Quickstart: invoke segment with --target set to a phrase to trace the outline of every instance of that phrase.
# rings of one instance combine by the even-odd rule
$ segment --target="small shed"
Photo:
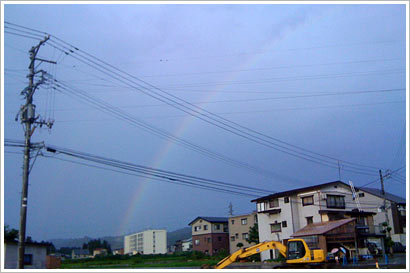
[[[350,218],[348,219],[344,219],[332,221],[323,222],[319,223],[313,223],[306,226],[295,233],[291,235],[291,237],[304,239],[310,248],[320,248],[324,250],[325,254],[333,248],[335,247],[344,246],[350,249],[355,249],[357,241],[355,228],[356,224],[354,218]]]
[[[46,263],[47,249],[50,245],[49,243],[25,242],[24,265],[24,269],[46,269]],[[4,240],[4,251],[5,249],[4,258],[4,265],[5,269],[18,269],[18,242],[11,240]]]

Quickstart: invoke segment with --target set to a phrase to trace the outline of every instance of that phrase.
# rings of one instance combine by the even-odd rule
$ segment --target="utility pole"
[[[338,159],[338,169],[339,177],[339,181],[341,181],[341,171],[340,162]]]
[[[380,170],[379,169],[379,173],[381,185],[381,192],[383,196],[383,204],[385,215],[387,225],[386,228],[386,232],[389,225],[388,213],[387,208],[386,199],[385,195],[384,186],[382,171]],[[384,254],[386,258],[387,256],[385,244],[383,239],[382,243],[383,253]],[[387,258],[386,259],[387,261]]]
[[[25,141],[23,163],[22,188],[21,198],[20,217],[18,252],[18,266],[20,269],[24,269],[24,260],[25,246],[26,228],[27,208],[28,186],[29,182],[30,162],[31,138],[37,124],[41,126],[45,124],[51,129],[53,122],[41,120],[37,121],[39,116],[35,117],[35,106],[33,103],[33,96],[37,88],[43,83],[46,72],[42,70],[36,71],[35,61],[37,60],[36,56],[40,48],[50,37],[46,37],[36,46],[31,48],[29,52],[30,56],[29,74],[27,76],[29,80],[29,85],[20,93],[25,96],[26,102],[20,109],[21,117],[20,115],[21,122],[24,126],[25,136]],[[34,83],[34,78],[37,73],[41,73],[41,79],[36,83]],[[39,60],[42,62],[47,62],[56,64],[55,62],[44,60]],[[31,126],[36,123],[33,128]]]
[[[383,182],[384,175],[383,177],[382,172],[380,169],[379,171],[381,186],[381,192],[383,196],[383,203],[385,215],[387,225],[389,225],[389,223],[387,207],[386,199],[384,187],[384,180]]]

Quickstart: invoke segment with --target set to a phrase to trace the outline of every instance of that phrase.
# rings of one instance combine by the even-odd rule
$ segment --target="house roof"
[[[321,235],[326,233],[334,229],[353,221],[355,221],[355,218],[351,218],[349,219],[344,219],[332,221],[317,223],[310,224],[301,229],[295,233],[290,236],[292,237],[298,237],[314,235]]]
[[[320,188],[334,184],[342,184],[348,187],[350,187],[351,186],[341,181],[332,181],[334,182],[329,182],[315,185],[286,191],[280,192],[275,193],[267,196],[261,197],[257,199],[252,200],[251,202],[257,202],[285,196],[287,196],[301,192],[303,192],[320,189]]]
[[[196,218],[187,225],[192,225],[193,223],[199,219],[202,219],[211,223],[226,223],[228,222],[228,218],[226,217],[204,217],[200,216]]]
[[[404,204],[406,203],[406,199],[390,193],[386,192],[385,193],[386,199],[390,201],[394,202],[398,204]],[[383,196],[381,190],[373,188],[361,187],[363,188],[358,188],[361,190],[377,196],[383,198]]]

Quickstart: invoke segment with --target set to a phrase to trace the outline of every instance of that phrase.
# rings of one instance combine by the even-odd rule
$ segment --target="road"
[[[385,259],[382,257],[378,258],[377,260],[379,268],[386,269],[406,269],[406,253],[400,253],[388,257],[388,264],[385,263]],[[244,263],[240,262],[236,263],[230,265],[225,268],[230,269],[271,269],[276,267],[280,265],[279,263],[271,262],[248,262]],[[336,269],[376,269],[376,259],[371,260],[359,261],[359,264],[355,264],[349,263],[345,265],[341,263],[335,264],[337,263],[331,263],[327,264],[327,268]],[[286,267],[289,268],[296,268],[294,267]]]

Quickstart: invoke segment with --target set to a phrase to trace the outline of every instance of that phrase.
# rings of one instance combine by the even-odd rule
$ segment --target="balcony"
[[[356,230],[358,235],[361,236],[369,236],[373,235],[378,236],[384,236],[383,229],[378,225],[361,225],[359,222],[356,226]]]

